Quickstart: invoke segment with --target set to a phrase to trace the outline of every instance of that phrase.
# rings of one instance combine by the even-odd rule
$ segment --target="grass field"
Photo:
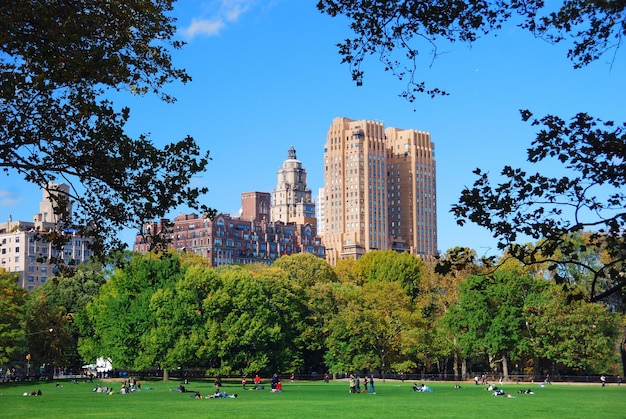
[[[466,383],[459,389],[454,389],[454,383],[425,383],[435,391],[427,393],[412,392],[412,382],[376,381],[376,394],[349,394],[347,381],[283,383],[283,393],[271,393],[267,385],[263,391],[242,390],[241,385],[225,383],[223,389],[229,393],[239,393],[237,399],[193,399],[191,393],[173,392],[179,382],[143,382],[141,386],[154,388],[124,395],[118,393],[113,395],[91,392],[97,383],[119,389],[120,381],[96,380],[92,383],[62,381],[13,384],[0,384],[0,418],[247,418],[327,418],[331,417],[354,418],[545,418],[626,418],[626,386],[615,386],[554,384],[549,386],[505,384],[503,388],[514,397],[494,396],[482,386]],[[215,390],[211,382],[193,381],[186,388],[200,391],[204,397]],[[23,396],[23,392],[42,390],[42,396]],[[518,394],[518,390],[531,388],[535,394]],[[57,382],[63,387],[56,387]]]

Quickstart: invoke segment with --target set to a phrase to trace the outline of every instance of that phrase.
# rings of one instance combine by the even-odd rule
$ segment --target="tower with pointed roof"
[[[307,187],[306,177],[307,177],[306,171],[303,167],[301,162],[297,160],[295,147],[291,146],[288,151],[288,156],[278,171],[277,187],[272,194],[271,221],[282,221],[286,223],[307,224],[316,224],[315,211],[315,204],[312,198],[312,194],[311,189]]]

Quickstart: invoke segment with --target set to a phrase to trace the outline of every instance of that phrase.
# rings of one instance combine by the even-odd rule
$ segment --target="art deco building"
[[[358,259],[368,251],[393,249],[400,251],[406,250],[423,257],[431,257],[437,254],[436,201],[436,186],[434,146],[428,133],[418,131],[384,127],[381,122],[366,120],[353,120],[346,118],[335,118],[329,129],[324,150],[324,188],[323,199],[324,227],[322,235],[328,262],[332,265],[345,258]]]
[[[429,133],[410,129],[405,130],[391,127],[385,130],[387,145],[387,188],[388,210],[388,231],[392,250],[407,250],[424,258],[429,258],[437,255],[436,178],[436,166],[434,156],[434,145],[431,141]]]
[[[23,289],[32,290],[41,285],[56,274],[59,264],[76,265],[87,261],[93,256],[89,248],[90,240],[79,236],[76,229],[71,228],[71,203],[67,202],[65,211],[59,212],[54,209],[64,199],[59,200],[51,199],[51,194],[58,193],[65,197],[70,187],[65,184],[55,184],[49,183],[43,190],[43,197],[40,203],[40,213],[33,215],[33,221],[14,221],[10,217],[7,223],[0,223],[0,267],[11,273],[16,273],[18,283]],[[58,234],[63,235],[67,240],[61,249],[55,246],[50,238]],[[62,220],[60,213],[66,214]]]
[[[295,148],[292,146],[288,151],[288,158],[282,163],[282,168],[278,170],[278,176],[277,185],[272,195],[271,221],[281,221],[287,223],[293,222],[297,224],[316,224],[315,204],[312,198],[312,194],[311,189],[307,187],[307,176],[306,171],[303,167],[301,162],[297,160]]]
[[[323,237],[328,262],[334,266],[339,259],[349,258],[357,259],[367,252],[373,250],[384,250],[389,248],[387,213],[386,177],[386,145],[383,123],[363,120],[356,121],[345,118],[335,118],[330,127],[324,149],[324,199],[325,227]]]
[[[318,189],[318,195],[316,199],[316,207],[317,229],[319,235],[323,234],[325,227],[325,208],[324,204],[325,200],[325,191],[323,187]]]

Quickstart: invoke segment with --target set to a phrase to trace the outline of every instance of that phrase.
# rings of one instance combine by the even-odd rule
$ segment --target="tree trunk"
[[[465,358],[462,359],[461,368],[461,375],[463,380],[467,379],[467,359]]]
[[[168,381],[169,379],[169,375],[168,370],[164,368],[163,371],[163,381]]]
[[[459,379],[459,356],[457,352],[455,350],[453,360],[453,365],[454,379],[457,380]]]
[[[508,359],[507,354],[503,354],[502,359],[502,365],[503,379],[507,381],[508,381],[509,375]]]
[[[626,341],[624,343],[623,341],[619,348],[622,355],[622,377],[626,377]]]

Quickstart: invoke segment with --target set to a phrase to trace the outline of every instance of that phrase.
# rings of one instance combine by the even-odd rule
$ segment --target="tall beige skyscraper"
[[[288,158],[283,162],[282,167],[278,171],[277,187],[273,192],[272,198],[271,215],[271,221],[281,221],[285,223],[308,224],[316,225],[315,204],[312,198],[312,194],[311,189],[307,187],[307,174],[301,162],[297,160],[295,148],[292,145],[288,151]]]
[[[326,251],[328,262],[334,266],[339,259],[349,258],[357,259],[370,250],[384,250],[389,248],[387,229],[386,163],[386,145],[383,123],[363,120],[357,121],[346,118],[335,118],[330,126],[324,150],[324,200],[325,228],[322,236]]]
[[[432,257],[438,253],[437,242],[436,189],[436,166],[434,156],[434,145],[431,141],[429,133],[410,129],[401,129],[389,127],[385,131],[387,140],[387,186],[388,208],[388,229],[392,250],[407,250],[424,258]]]
[[[412,130],[404,130],[384,127],[383,123],[369,120],[352,120],[344,117],[334,119],[329,129],[324,150],[324,188],[323,199],[324,229],[321,234],[326,248],[327,261],[334,266],[340,258],[358,259],[367,251],[393,249],[401,251],[405,250],[423,257],[430,257],[437,254],[436,189],[434,146],[428,133]]]

